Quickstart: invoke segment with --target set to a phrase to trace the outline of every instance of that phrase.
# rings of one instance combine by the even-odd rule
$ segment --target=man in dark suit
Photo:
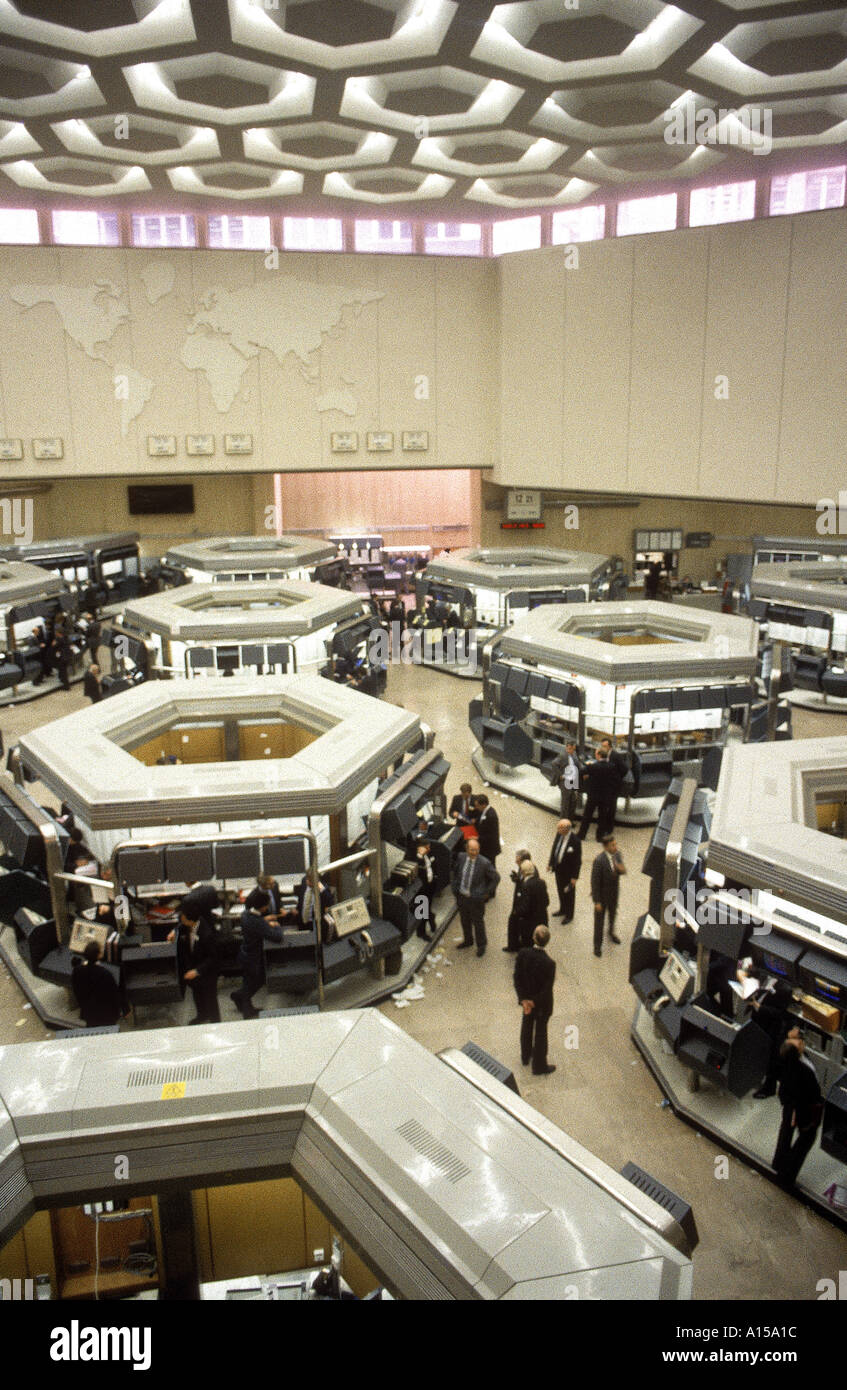
[[[589,764],[587,770],[587,795],[579,832],[579,839],[585,839],[596,809],[598,816],[596,839],[602,840],[603,836],[611,833],[614,827],[614,811],[617,794],[618,780],[615,772],[610,765],[606,751],[601,746],[597,751],[595,761]]]
[[[195,915],[201,917],[209,917],[221,905],[219,894],[213,885],[209,883],[201,883],[195,880],[186,881],[186,885],[189,891],[182,900],[180,908],[191,920],[195,920]]]
[[[561,816],[572,821],[575,814],[583,767],[577,755],[577,747],[575,741],[569,740],[565,746],[565,752],[554,759],[550,769],[550,784],[559,786],[561,802]]]
[[[100,667],[92,661],[85,673],[83,687],[84,695],[94,703],[99,702],[103,697]]]
[[[477,956],[482,957],[485,953],[487,942],[485,923],[485,903],[493,897],[499,880],[499,875],[490,861],[481,854],[479,841],[472,839],[467,841],[465,852],[458,856],[452,872],[452,885],[457,901],[464,938],[457,948],[467,949],[476,942]]]
[[[449,807],[448,816],[459,825],[467,825],[473,823],[473,797],[471,784],[463,783],[460,787],[460,792],[453,796]]]
[[[474,798],[476,831],[480,847],[480,853],[496,868],[496,859],[500,852],[500,840],[499,821],[496,811],[490,806],[488,797],[483,794],[479,794]]]
[[[238,959],[242,971],[243,981],[241,989],[229,995],[245,1019],[258,1017],[258,1011],[253,1007],[252,998],[261,986],[264,978],[263,939],[279,944],[283,938],[282,927],[270,925],[267,919],[270,914],[271,904],[269,893],[256,887],[248,896],[240,922],[242,941]]]
[[[553,986],[557,965],[547,954],[545,948],[549,941],[550,933],[545,925],[535,927],[532,946],[526,947],[519,952],[515,963],[514,984],[523,1013],[520,1038],[522,1064],[528,1065],[531,1058],[533,1075],[544,1075],[555,1072],[556,1066],[547,1062],[548,1036],[548,1023],[553,1011]]]
[[[121,996],[119,985],[109,968],[100,964],[101,948],[97,941],[89,941],[84,948],[82,962],[74,959],[70,982],[86,1027],[101,1027],[116,1024],[126,1011]]]
[[[181,978],[188,984],[194,999],[195,1015],[189,1022],[193,1024],[220,1022],[217,989],[220,969],[216,931],[210,919],[202,914],[196,906],[187,910],[183,904],[180,910],[178,930],[169,934],[168,941],[177,938],[177,956]]]
[[[620,939],[614,931],[619,895],[619,878],[626,870],[614,835],[606,835],[603,840],[603,848],[593,861],[591,877],[591,894],[594,906],[594,955],[601,957],[604,920],[608,913],[609,937],[613,943],[620,944]]]
[[[780,1049],[782,1072],[779,1087],[779,1098],[782,1109],[782,1119],[772,1165],[776,1171],[781,1186],[792,1187],[796,1182],[801,1166],[813,1145],[823,1113],[823,1101],[814,1066],[804,1057],[805,1043],[798,1026],[790,1029]]]
[[[573,832],[571,820],[563,819],[558,822],[548,864],[548,870],[554,872],[559,900],[559,911],[553,915],[563,918],[563,924],[571,923],[574,913],[575,887],[581,870],[582,850],[582,841]]]
[[[503,950],[512,953],[531,945],[534,928],[539,925],[547,925],[549,901],[547,886],[531,859],[527,858],[519,863],[519,873],[514,892],[512,909],[508,920],[507,943]]]

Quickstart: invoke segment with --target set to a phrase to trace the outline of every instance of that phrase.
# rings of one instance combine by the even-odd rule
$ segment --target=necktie
[[[474,861],[467,855],[460,886],[460,891],[463,895],[467,895],[470,890]]]

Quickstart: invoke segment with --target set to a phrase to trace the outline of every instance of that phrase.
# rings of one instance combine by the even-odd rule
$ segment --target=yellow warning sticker
[[[184,1098],[186,1091],[186,1082],[175,1082],[163,1085],[160,1099],[164,1100]]]

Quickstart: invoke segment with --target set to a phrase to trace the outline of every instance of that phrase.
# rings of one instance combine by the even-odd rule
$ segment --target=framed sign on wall
[[[509,489],[506,501],[506,521],[541,521],[541,491],[536,489]]]

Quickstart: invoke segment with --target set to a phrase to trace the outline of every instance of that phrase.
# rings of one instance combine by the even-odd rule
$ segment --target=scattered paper
[[[32,1008],[32,1004],[30,1003],[26,1003],[22,1006],[24,1010],[28,1010]]]

